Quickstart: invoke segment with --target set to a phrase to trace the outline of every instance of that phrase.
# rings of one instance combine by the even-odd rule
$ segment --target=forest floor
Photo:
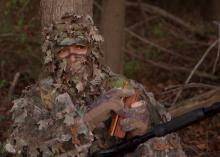
[[[126,23],[126,38],[124,74],[128,77],[137,80],[143,84],[147,90],[153,92],[158,100],[168,108],[173,107],[173,101],[177,98],[176,104],[189,99],[218,87],[220,81],[217,77],[220,73],[219,64],[215,65],[218,49],[217,45],[200,64],[199,69],[200,73],[193,73],[193,77],[187,82],[188,86],[182,90],[183,85],[189,77],[194,68],[206,51],[218,38],[218,33],[215,25],[204,22],[200,15],[198,10],[188,11],[184,10],[178,13],[178,17],[184,21],[187,21],[197,29],[194,31],[188,29],[159,13],[154,10],[146,11],[146,14],[136,17],[140,12],[140,8],[130,3],[128,7]],[[8,4],[7,9],[12,12],[5,15],[4,20],[0,25],[0,119],[0,152],[1,150],[1,145],[7,137],[7,133],[11,124],[10,109],[12,104],[9,99],[13,100],[21,95],[21,91],[27,86],[35,82],[40,72],[42,54],[40,50],[40,26],[37,11],[33,12],[33,16],[24,13],[34,9],[32,3],[39,3],[35,0],[30,3],[19,4],[24,8],[17,16],[14,12],[22,7],[12,4]],[[211,156],[220,157],[220,115],[218,115],[186,128],[178,132],[181,136],[183,147],[190,157],[206,157]],[[178,97],[177,94],[181,89],[182,93]],[[199,29],[203,34],[198,35]],[[193,87],[187,88],[193,83]],[[16,77],[19,71],[19,78]],[[15,82],[14,87],[12,82]]]

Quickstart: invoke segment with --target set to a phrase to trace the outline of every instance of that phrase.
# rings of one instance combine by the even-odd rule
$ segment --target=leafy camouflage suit
[[[170,119],[169,115],[159,103],[155,101],[151,93],[146,92],[142,86],[136,82],[115,74],[99,63],[99,57],[101,54],[100,45],[103,40],[99,34],[90,17],[83,17],[69,14],[63,17],[60,23],[53,24],[49,27],[44,29],[43,34],[45,39],[42,50],[45,54],[44,62],[45,64],[42,77],[38,83],[29,87],[24,90],[22,98],[15,100],[14,105],[11,110],[14,122],[10,137],[9,137],[5,146],[6,150],[16,156],[47,157],[55,156],[64,157],[74,156],[85,157],[88,153],[96,150],[105,148],[118,142],[114,137],[110,137],[106,134],[109,124],[102,122],[94,131],[90,130],[89,124],[83,120],[84,115],[104,99],[109,90],[117,88],[124,88],[125,81],[127,85],[126,87],[139,92],[142,101],[146,102],[150,116],[150,124],[153,125],[161,121],[165,121]],[[125,155],[128,156],[165,157],[185,156],[180,145],[179,138],[174,134],[170,134],[165,137],[159,138],[155,138],[141,145],[132,153]],[[69,74],[67,71],[67,61],[57,59],[57,54],[62,48],[75,44],[89,47],[89,52],[85,58],[81,58],[76,72]]]

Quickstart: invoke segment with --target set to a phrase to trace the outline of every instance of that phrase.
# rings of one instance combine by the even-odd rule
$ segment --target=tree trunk
[[[41,0],[42,19],[42,26],[46,26],[50,24],[55,21],[59,20],[65,13],[68,13],[73,12],[80,15],[88,15],[92,16],[92,8],[93,0]]]
[[[218,0],[212,0],[212,8],[213,14],[212,12],[213,16],[213,20],[218,21],[220,21],[220,1]]]
[[[103,46],[104,54],[104,58],[103,62],[109,66],[113,71],[117,73],[121,73],[122,72],[123,60],[123,56],[124,36],[124,32],[125,12],[125,0],[104,0],[103,2],[102,23],[102,33],[104,37],[105,41]]]

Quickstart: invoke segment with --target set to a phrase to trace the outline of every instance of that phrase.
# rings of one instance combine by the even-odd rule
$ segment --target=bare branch
[[[162,16],[178,24],[188,30],[197,34],[203,35],[199,30],[190,24],[179,18],[180,17],[175,16],[172,14],[163,9],[160,8],[146,3],[142,3],[142,7],[143,7],[145,11],[152,12],[153,12]],[[127,2],[127,6],[132,7],[138,7],[138,3],[136,2]]]
[[[96,8],[101,12],[103,11],[103,9],[101,5],[95,0],[93,2],[93,3]]]
[[[14,92],[15,87],[17,84],[20,76],[20,72],[17,72],[14,76],[14,78],[9,89],[8,94],[8,99],[11,100]]]
[[[193,110],[198,108],[205,107],[209,107],[207,106],[211,105],[216,102],[220,101],[220,88],[217,88],[197,96],[182,102],[181,103],[176,105],[172,107],[168,110],[170,114],[174,117],[181,115],[185,113]]]
[[[191,79],[192,77],[198,69],[201,64],[207,56],[212,49],[218,44],[219,40],[217,40],[211,45],[210,46],[205,52],[201,58],[198,62],[194,67],[190,74],[186,80],[184,84],[185,85],[187,85]],[[177,94],[173,102],[173,104],[175,104],[182,93],[182,88]]]
[[[186,85],[185,86],[181,84],[182,85],[173,85],[166,88],[164,89],[166,90],[159,95],[162,95],[169,93],[172,93],[180,90],[181,89],[196,88],[204,88],[213,89],[220,88],[220,86],[210,85],[211,84],[197,83],[190,83]]]
[[[216,22],[216,23],[218,27],[218,38],[219,40],[218,45],[218,49],[216,59],[214,63],[213,70],[213,75],[215,73],[217,65],[219,61],[220,55],[220,22]]]
[[[183,59],[188,61],[192,61],[192,59],[190,57],[184,56],[180,54],[173,52],[173,51],[166,48],[162,47],[159,45],[155,43],[144,38],[130,30],[126,28],[125,27],[125,31],[132,36],[138,39],[144,43],[148,44],[162,51],[163,52],[165,52],[173,55],[177,57],[179,57]]]
[[[128,50],[123,50],[128,54],[133,56],[131,57],[134,57],[139,60],[147,64],[151,64],[151,65],[162,69],[165,70],[173,72],[178,71],[176,72],[190,73],[191,71],[192,70],[184,67],[177,66],[173,66],[173,65],[161,62],[154,62],[153,60],[145,59],[139,56],[134,53],[133,53]],[[197,71],[196,70],[195,75],[196,75],[200,77],[206,78],[209,79],[214,80],[218,79],[218,77],[214,75],[203,72]]]

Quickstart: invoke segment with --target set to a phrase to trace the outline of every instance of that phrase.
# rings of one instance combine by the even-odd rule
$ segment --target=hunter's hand
[[[126,97],[130,96],[134,94],[134,90],[122,89],[112,89],[100,97],[92,107],[92,109],[85,115],[84,119],[88,124],[91,129],[94,129],[99,123],[104,121],[110,118],[113,112],[114,113],[118,113],[118,112],[123,110],[124,107],[123,98]]]
[[[133,103],[131,108],[127,108],[129,107],[123,109],[122,112],[118,113],[121,114],[119,115],[125,118],[120,121],[120,125],[121,124],[123,130],[126,132],[128,132],[128,135],[133,137],[134,136],[140,136],[146,133],[149,127],[149,113],[147,107],[147,103],[144,101],[139,101],[134,103]]]

